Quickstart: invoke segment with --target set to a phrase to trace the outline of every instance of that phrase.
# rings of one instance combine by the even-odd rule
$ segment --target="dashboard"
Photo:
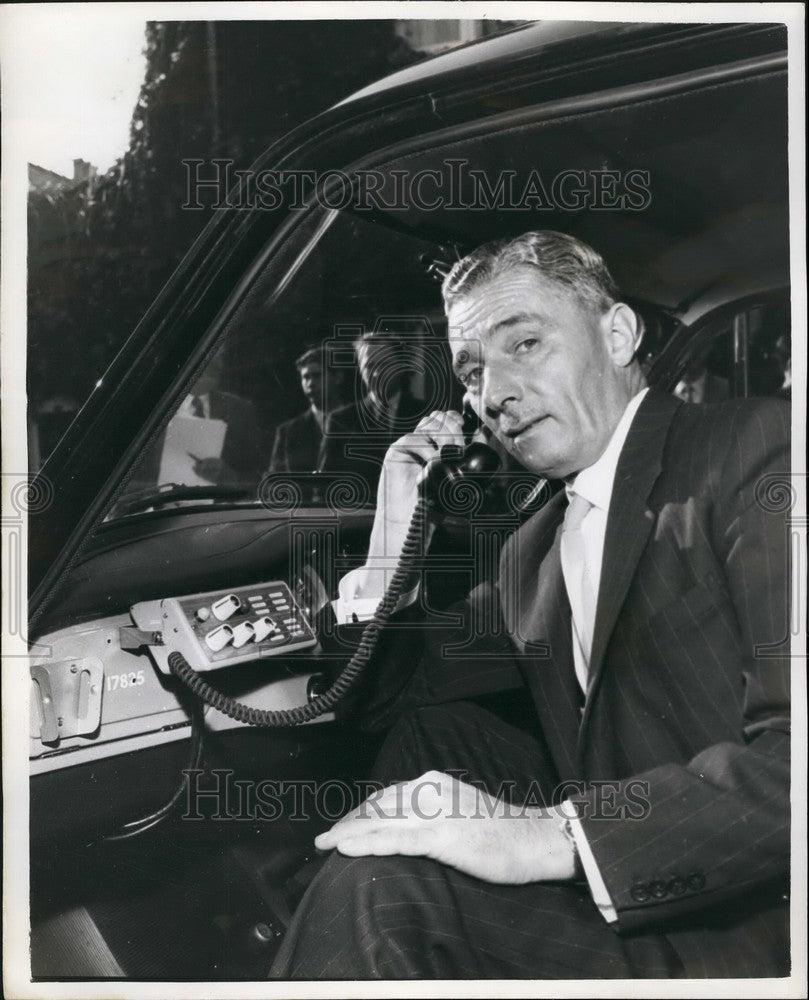
[[[129,614],[113,615],[46,634],[37,641],[37,656],[31,665],[30,773],[38,774],[187,738],[191,729],[186,695],[169,676],[168,656],[177,650],[196,671],[214,671],[213,684],[251,706],[283,711],[306,703],[318,642],[310,620],[311,607],[298,602],[286,582],[277,580],[240,588],[168,597],[134,603]],[[206,726],[215,731],[241,725],[213,708],[206,709]],[[238,665],[239,671],[223,669]]]

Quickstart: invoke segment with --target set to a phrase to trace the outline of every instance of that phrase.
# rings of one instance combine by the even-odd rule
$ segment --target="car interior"
[[[790,396],[790,314],[785,70],[747,68],[718,78],[708,73],[601,93],[586,101],[511,107],[506,96],[473,124],[435,128],[417,141],[386,147],[352,171],[371,168],[384,179],[375,205],[332,208],[313,201],[295,213],[283,237],[247,273],[237,274],[215,346],[175,377],[173,411],[151,428],[156,449],[169,440],[171,422],[208,368],[215,365],[217,388],[243,401],[251,420],[251,465],[208,483],[187,461],[179,475],[149,453],[134,460],[36,627],[31,701],[30,796],[32,967],[35,978],[129,978],[167,981],[264,979],[285,928],[319,863],[312,839],[353,805],[343,792],[366,775],[384,734],[362,731],[330,702],[311,718],[294,712],[328,693],[352,659],[359,624],[335,622],[329,613],[341,576],[364,563],[376,498],[364,479],[310,471],[272,473],[269,463],[276,427],[307,409],[294,361],[311,345],[318,347],[327,370],[342,373],[340,403],[363,392],[352,344],[362,333],[380,332],[403,345],[409,389],[424,413],[460,405],[462,390],[448,374],[447,329],[440,306],[440,280],[455,259],[486,240],[544,227],[569,232],[600,250],[624,294],[643,319],[642,359],[651,384],[672,393],[690,372],[706,373],[725,396]],[[423,568],[424,600],[433,611],[444,611],[496,568],[500,546],[552,488],[510,466],[445,513]],[[546,196],[557,174],[573,169],[587,175],[640,171],[650,194],[642,208],[561,207]],[[391,208],[396,177],[446,170],[448,161],[462,161],[455,201],[432,207],[411,192]],[[178,651],[214,691],[275,725],[247,725],[204,702],[173,675],[168,658]],[[517,210],[476,202],[470,168],[524,193],[533,175],[545,183]],[[344,446],[378,464],[379,444],[371,430]],[[261,781],[273,805],[260,817],[247,795]],[[189,784],[201,793],[190,807]]]

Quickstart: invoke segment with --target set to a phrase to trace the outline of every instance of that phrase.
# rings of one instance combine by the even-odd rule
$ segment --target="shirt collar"
[[[573,492],[578,494],[595,506],[607,513],[609,508],[615,475],[620,455],[634,417],[648,390],[646,386],[630,400],[605,450],[595,463],[578,473],[573,482],[565,487],[569,501]]]

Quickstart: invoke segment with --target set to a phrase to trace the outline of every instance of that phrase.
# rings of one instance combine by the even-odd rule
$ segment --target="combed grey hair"
[[[620,299],[620,293],[601,255],[588,245],[569,235],[551,230],[530,231],[512,239],[500,239],[484,244],[457,262],[445,277],[441,288],[446,312],[457,299],[471,292],[474,288],[492,280],[518,265],[526,265],[536,268],[542,276],[574,292],[597,311],[602,312]]]

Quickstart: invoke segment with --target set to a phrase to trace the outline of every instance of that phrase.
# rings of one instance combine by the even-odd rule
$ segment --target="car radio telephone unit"
[[[148,646],[160,671],[174,675],[202,701],[238,721],[257,726],[281,727],[304,724],[332,710],[344,697],[371,660],[380,633],[394,611],[420,551],[423,526],[430,516],[439,516],[447,498],[447,489],[460,481],[476,480],[483,486],[500,470],[500,457],[483,443],[475,442],[464,448],[446,447],[425,468],[418,499],[402,549],[399,564],[371,620],[366,625],[359,644],[347,664],[325,692],[310,695],[308,703],[297,708],[277,710],[261,709],[236,701],[205,682],[201,673],[314,646],[318,642],[312,628],[284,582],[138,603],[130,609],[138,633],[131,642]]]
[[[286,583],[278,581],[226,591],[215,591],[135,604],[130,611],[138,629],[159,633],[163,643],[148,644],[160,672],[171,674],[168,658],[172,652],[179,652],[196,672],[203,672],[312,647],[318,642],[311,626]]]

